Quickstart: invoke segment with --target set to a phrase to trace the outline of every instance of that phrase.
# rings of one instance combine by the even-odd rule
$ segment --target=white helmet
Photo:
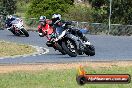
[[[40,16],[39,21],[46,21],[46,16]]]
[[[59,14],[55,14],[52,16],[52,20],[53,19],[61,20],[61,15]]]
[[[12,15],[8,15],[7,18],[10,19],[14,17]]]

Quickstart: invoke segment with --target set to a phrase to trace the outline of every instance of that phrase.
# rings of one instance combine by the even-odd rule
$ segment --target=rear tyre
[[[72,57],[76,57],[77,55],[77,51],[76,46],[72,40],[65,40],[67,41],[63,41],[62,44],[63,49],[65,50],[68,55]]]
[[[29,33],[23,28],[21,30],[27,38],[28,36],[29,38]]]
[[[95,54],[95,49],[93,45],[87,45],[85,48],[85,52],[83,52],[87,55],[94,56]]]

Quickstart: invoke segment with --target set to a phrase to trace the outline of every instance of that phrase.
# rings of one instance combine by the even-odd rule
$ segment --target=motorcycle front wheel
[[[21,30],[27,38],[28,36],[29,38],[29,33],[23,28]]]
[[[74,57],[78,56],[77,55],[77,53],[76,44],[74,43],[75,42],[69,39],[67,40],[62,42],[62,46],[63,48],[69,56]]]
[[[67,53],[63,50],[63,49],[60,44],[56,43],[53,48],[59,51],[60,52],[64,55]]]

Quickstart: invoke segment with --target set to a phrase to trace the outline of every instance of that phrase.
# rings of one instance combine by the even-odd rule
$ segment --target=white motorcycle
[[[13,33],[13,34],[17,36],[24,35],[27,37],[29,37],[29,35],[28,31],[24,28],[23,23],[23,21],[19,18],[15,18],[17,19],[11,22],[12,26],[10,28],[6,28]]]

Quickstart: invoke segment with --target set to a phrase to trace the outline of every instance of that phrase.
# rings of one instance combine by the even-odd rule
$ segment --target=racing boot
[[[79,31],[78,34],[80,37],[80,39],[82,39],[85,45],[90,45],[90,43],[86,37]]]
[[[49,41],[47,41],[46,44],[48,47],[52,47],[53,46],[51,42]]]
[[[39,30],[39,35],[40,37],[44,37],[44,35],[41,28]]]
[[[90,43],[86,37],[84,36],[83,35],[82,39],[85,45],[90,45]]]

